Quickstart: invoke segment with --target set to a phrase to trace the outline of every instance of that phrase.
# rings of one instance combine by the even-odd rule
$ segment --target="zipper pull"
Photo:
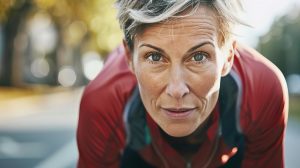
[[[187,162],[186,167],[187,168],[192,168],[192,166],[191,162]]]

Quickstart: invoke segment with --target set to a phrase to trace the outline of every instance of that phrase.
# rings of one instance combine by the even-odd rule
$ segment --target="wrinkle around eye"
[[[195,52],[190,55],[189,56],[186,61],[188,65],[189,64],[203,64],[207,61],[208,61],[210,57],[208,53],[200,51],[197,51]],[[196,58],[194,57],[198,56],[200,55],[200,59],[202,60],[196,60]]]
[[[201,53],[202,52],[197,52],[195,53],[194,53],[191,59],[192,61],[199,62],[199,63],[205,61],[207,58],[207,54]],[[196,56],[200,56],[200,59],[202,60],[196,60]]]
[[[150,60],[151,61],[158,62],[162,60],[162,56],[158,53],[154,52],[152,52],[146,55],[146,59]]]
[[[213,63],[208,56],[205,56],[203,60],[199,61],[197,61],[193,60],[193,57],[190,57],[188,61],[186,61],[185,66],[188,70],[192,72],[197,74],[200,73],[207,71],[212,66],[213,66],[214,63]]]
[[[150,53],[146,53],[144,56],[144,59],[147,63],[161,65],[165,65],[163,64],[167,63],[167,60],[161,53],[157,52],[148,52]]]

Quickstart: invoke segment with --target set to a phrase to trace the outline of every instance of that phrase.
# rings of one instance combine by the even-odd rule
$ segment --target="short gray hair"
[[[183,17],[188,15],[183,15],[179,16],[179,14],[187,9],[191,9],[191,13],[197,9],[200,5],[204,5],[214,10],[218,19],[221,34],[219,43],[222,45],[231,37],[233,27],[237,24],[241,24],[246,25],[242,20],[237,14],[242,10],[242,5],[240,0],[117,0],[116,5],[118,12],[117,19],[119,20],[120,26],[124,33],[126,41],[130,49],[133,49],[133,43],[135,35],[144,27],[150,24],[159,23],[171,18]]]

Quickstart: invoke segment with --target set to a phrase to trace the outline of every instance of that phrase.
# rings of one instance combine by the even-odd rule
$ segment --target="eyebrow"
[[[205,45],[212,45],[214,48],[215,46],[212,42],[208,41],[204,42],[198,44],[194,46],[188,50],[188,53],[193,51]]]
[[[191,52],[205,45],[212,45],[214,48],[215,46],[212,42],[208,41],[205,42],[202,42],[194,46],[187,51],[187,52]],[[145,44],[142,44],[138,47],[140,48],[145,46],[148,47],[152,48],[160,52],[165,53],[166,53],[164,50],[158,47],[154,46],[153,45],[144,43]]]
[[[154,46],[150,44],[144,44],[146,43],[142,44],[138,47],[140,48],[145,46],[148,47],[152,48],[160,52],[164,53],[166,52],[162,49],[158,47]]]

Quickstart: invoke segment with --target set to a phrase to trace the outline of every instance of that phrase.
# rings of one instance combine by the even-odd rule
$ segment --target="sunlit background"
[[[100,72],[110,51],[121,43],[122,35],[115,17],[116,13],[112,0],[0,0],[0,167],[20,167],[24,168],[31,167],[75,167],[78,155],[75,140],[75,133],[78,116],[78,110],[80,99],[84,86]],[[286,78],[290,94],[290,112],[286,143],[287,167],[300,167],[300,162],[297,157],[300,146],[296,144],[300,139],[300,20],[300,0],[288,0],[284,1],[278,0],[249,0],[244,2],[244,10],[243,19],[253,27],[238,27],[235,32],[239,41],[254,47],[279,67]]]
[[[0,9],[1,29],[1,59],[0,84],[6,86],[26,87],[38,85],[72,87],[85,85],[90,80],[94,78],[101,69],[106,55],[121,42],[121,34],[117,23],[115,20],[115,11],[112,7],[112,1],[106,0],[66,0],[62,1],[58,0],[1,0]]]

